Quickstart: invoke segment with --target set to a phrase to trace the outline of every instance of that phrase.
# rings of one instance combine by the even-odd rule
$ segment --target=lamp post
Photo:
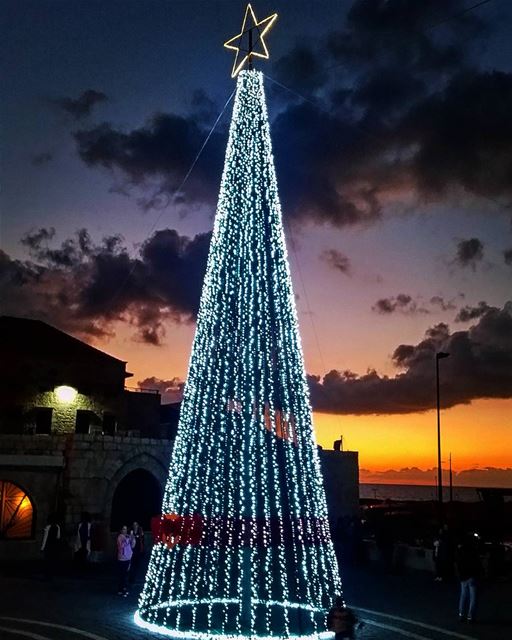
[[[437,410],[437,442],[438,464],[438,496],[439,516],[442,520],[443,498],[442,488],[441,445],[440,411],[440,396],[439,373],[439,360],[449,357],[450,354],[443,352],[436,352],[436,388]]]

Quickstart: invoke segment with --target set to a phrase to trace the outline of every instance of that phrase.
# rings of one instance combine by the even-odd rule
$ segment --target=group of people
[[[116,555],[118,582],[118,595],[126,597],[129,592],[129,584],[133,584],[138,577],[140,566],[144,552],[144,530],[138,522],[134,521],[130,529],[124,524],[120,529],[116,539]],[[84,513],[77,529],[75,549],[75,559],[80,566],[86,563],[91,551],[91,519],[89,515]]]
[[[479,581],[482,575],[482,566],[480,560],[478,538],[477,534],[466,535],[456,546],[450,532],[446,526],[440,530],[438,538],[434,543],[435,580],[440,582],[449,579],[455,570],[460,582],[459,617],[461,621],[474,622],[476,612]],[[129,586],[137,580],[144,551],[144,531],[136,520],[129,529],[125,524],[121,527],[116,540],[116,549],[118,584],[118,595],[125,597],[129,594]],[[358,621],[352,611],[346,607],[341,598],[336,598],[335,604],[329,613],[327,622],[329,630],[335,633],[337,640],[344,638],[353,638]],[[44,554],[47,577],[51,577],[57,560],[62,541],[61,528],[55,515],[51,515],[44,530],[41,550]],[[83,566],[87,563],[91,550],[91,517],[84,513],[76,530],[75,557],[77,565]]]
[[[124,596],[128,595],[128,585],[134,583],[139,575],[141,563],[144,553],[144,530],[136,520],[129,529],[126,525],[121,527],[116,539],[116,556],[118,580],[118,594]],[[44,571],[47,578],[51,580],[53,576],[63,550],[62,545],[64,541],[62,535],[62,528],[56,515],[52,514],[48,519],[48,522],[43,531],[41,550],[44,560]],[[90,560],[92,547],[91,542],[93,530],[91,516],[84,512],[76,529],[73,546],[75,566],[81,570],[85,569]]]

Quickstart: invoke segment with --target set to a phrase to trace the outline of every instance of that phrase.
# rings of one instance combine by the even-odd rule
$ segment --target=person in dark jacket
[[[142,562],[144,553],[144,531],[139,523],[135,521],[132,526],[131,533],[135,542],[134,541],[133,552],[130,568],[129,579],[130,584],[134,584],[137,580],[140,572],[140,566]]]
[[[335,640],[354,640],[355,629],[358,624],[358,620],[353,611],[346,606],[342,597],[338,595],[335,600],[334,605],[329,612],[327,618],[327,629],[335,634]]]
[[[448,526],[445,525],[440,529],[438,537],[434,543],[434,561],[435,565],[436,581],[444,581],[450,578],[453,574],[453,566],[454,562],[452,538]]]
[[[460,583],[459,614],[459,619],[462,621],[467,619],[468,622],[474,622],[477,604],[478,588],[478,581],[482,573],[482,569],[479,554],[478,537],[474,534],[471,536],[467,536],[457,548],[456,553],[456,567]]]
[[[75,559],[78,565],[82,568],[86,567],[87,561],[91,551],[91,516],[86,512],[82,512],[81,519],[77,529],[75,548]]]
[[[47,578],[52,578],[54,574],[56,565],[59,558],[61,531],[56,515],[53,514],[48,517],[48,523],[44,529],[41,550],[44,556],[45,564],[45,573]]]

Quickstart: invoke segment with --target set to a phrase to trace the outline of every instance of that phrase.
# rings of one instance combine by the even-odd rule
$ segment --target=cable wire
[[[179,185],[169,196],[169,201],[173,198],[182,190],[196,165],[202,153],[234,95],[236,90],[236,87],[231,93],[201,146],[187,172]],[[138,262],[134,260],[133,264],[126,277],[113,295],[110,302],[114,302],[119,296],[136,270]],[[146,240],[153,233],[165,210],[164,207],[156,218],[146,234]]]

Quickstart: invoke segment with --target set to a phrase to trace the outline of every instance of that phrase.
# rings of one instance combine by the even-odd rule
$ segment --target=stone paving
[[[77,575],[67,572],[48,581],[35,569],[20,572],[12,570],[0,576],[0,639],[7,640],[26,638],[33,640],[144,640],[161,637],[153,635],[135,626],[133,620],[140,585],[125,599],[115,593],[115,577],[108,568],[91,566],[86,574]],[[344,571],[346,597],[349,604],[358,608],[358,614],[366,624],[357,634],[358,640],[384,640],[412,638],[416,640],[506,640],[512,637],[512,584],[489,585],[483,592],[479,623],[474,625],[460,624],[456,618],[457,584],[436,584],[426,574],[388,575],[362,570]]]

